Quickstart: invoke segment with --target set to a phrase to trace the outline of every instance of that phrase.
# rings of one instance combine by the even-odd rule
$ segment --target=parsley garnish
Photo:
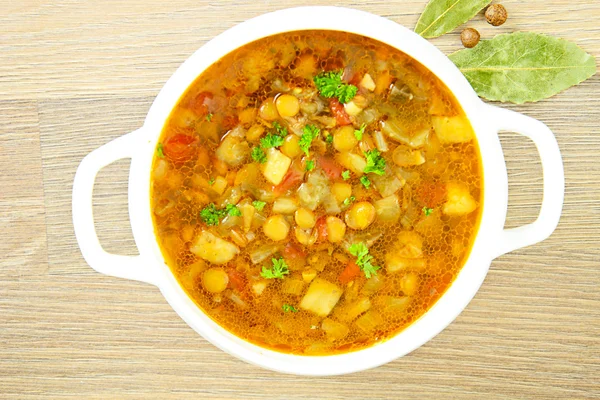
[[[213,115],[214,114],[210,113],[208,114],[207,114],[205,118],[207,120],[205,121],[211,122],[212,120]]]
[[[349,252],[353,255],[357,257],[356,264],[364,273],[369,280],[372,276],[378,274],[375,272],[381,268],[379,266],[375,266],[371,264],[372,256],[368,254],[369,250],[365,244],[361,242],[352,245],[348,248]]]
[[[425,216],[429,216],[433,212],[433,208],[429,208],[425,206],[422,210],[425,215]]]
[[[315,167],[315,161],[313,160],[308,160],[306,161],[305,170],[308,171],[312,171]]]
[[[255,146],[252,150],[251,155],[253,160],[259,163],[265,163],[267,159],[266,155],[264,151],[261,147]]]
[[[333,135],[329,134],[325,139],[326,143],[331,144],[333,141]]]
[[[215,226],[219,224],[219,219],[226,215],[235,216],[242,216],[241,212],[237,206],[232,204],[228,204],[225,209],[219,210],[216,207],[214,203],[210,203],[210,204],[200,211],[200,216],[203,221],[209,226]]]
[[[208,182],[208,184],[212,186],[215,182],[215,179],[212,177],[211,177]]]
[[[349,205],[356,200],[355,196],[351,196],[347,198],[343,201],[343,205],[347,206]]]
[[[288,312],[298,312],[298,308],[297,310],[294,306],[287,304],[283,304],[282,307],[283,311],[287,313]]]
[[[256,200],[252,202],[253,205],[257,211],[262,211],[266,204],[267,203],[262,201]]]
[[[364,153],[367,160],[367,164],[364,170],[364,173],[374,173],[378,175],[383,175],[385,172],[386,162],[384,158],[380,154],[379,150],[374,149]]]
[[[287,128],[282,127],[277,121],[273,122],[273,127],[276,131],[269,133],[264,137],[260,139],[260,148],[265,149],[274,147],[278,147],[284,144],[284,139],[287,134]]]
[[[366,124],[362,124],[360,128],[359,129],[354,131],[354,134],[357,140],[362,140],[365,128],[366,128]]]
[[[162,143],[160,143],[157,145],[156,152],[158,157],[160,158],[164,158],[164,147]]]
[[[348,170],[344,170],[346,171],[343,171],[341,175],[344,180],[346,180],[350,179],[350,171]]]
[[[362,176],[360,179],[360,181],[363,185],[365,188],[369,189],[370,185],[371,185],[371,181],[369,180],[367,176]]]
[[[278,259],[272,258],[273,268],[269,269],[263,266],[260,274],[263,278],[270,279],[283,279],[284,275],[289,274],[289,269],[283,258]]]
[[[343,69],[338,71],[334,71],[324,72],[314,77],[313,81],[321,95],[326,98],[337,98],[343,105],[354,98],[357,93],[358,89],[356,86],[342,82]]]
[[[278,135],[283,136],[287,136],[287,128],[283,127],[276,121],[273,122],[273,127],[274,127]]]
[[[308,155],[311,144],[314,139],[319,135],[320,131],[315,125],[306,125],[303,129],[303,133],[298,143],[302,151]]]

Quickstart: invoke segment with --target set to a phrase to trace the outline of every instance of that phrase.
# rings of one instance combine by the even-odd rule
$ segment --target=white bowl
[[[512,250],[536,243],[548,237],[559,223],[564,194],[564,171],[558,145],[551,131],[542,123],[524,115],[485,104],[477,96],[465,78],[447,57],[431,44],[413,32],[389,20],[366,12],[336,7],[302,7],[282,10],[260,16],[233,27],[207,43],[182,64],[164,86],[152,105],[142,128],[116,139],[87,155],[78,168],[73,185],[73,220],[76,236],[84,258],[92,268],[104,274],[147,282],[157,286],[172,307],[192,328],[209,341],[223,350],[250,363],[269,369],[286,373],[317,376],[345,374],[376,367],[402,356],[422,345],[441,331],[463,310],[482,284],[492,259]],[[152,159],[162,127],[177,101],[199,74],[224,55],[252,41],[283,32],[310,29],[345,31],[373,38],[401,50],[428,68],[444,82],[459,102],[473,126],[479,143],[483,164],[484,194],[482,221],[469,258],[453,284],[431,309],[418,320],[391,339],[359,351],[332,356],[303,356],[280,353],[254,345],[228,332],[203,313],[185,293],[165,263],[155,238],[150,206],[150,176]],[[101,248],[95,231],[92,210],[92,194],[95,176],[101,168],[121,158],[132,158],[129,180],[129,213],[134,236],[140,255],[134,257],[109,254]],[[518,132],[534,140],[540,154],[543,170],[543,200],[539,217],[534,223],[513,229],[504,230],[508,196],[507,171],[498,135],[499,130]]]

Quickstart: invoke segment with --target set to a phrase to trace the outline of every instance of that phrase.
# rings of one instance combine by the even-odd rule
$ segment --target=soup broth
[[[476,136],[458,103],[437,77],[409,56],[383,43],[357,35],[332,31],[299,31],[267,37],[234,50],[204,71],[184,93],[163,127],[153,162],[151,181],[152,210],[156,236],[166,262],[185,291],[208,316],[235,335],[263,347],[293,354],[325,355],[359,350],[392,337],[424,314],[448,288],[467,259],[476,233],[482,209],[482,170]]]

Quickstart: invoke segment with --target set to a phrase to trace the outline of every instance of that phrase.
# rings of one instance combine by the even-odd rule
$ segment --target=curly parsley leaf
[[[366,128],[366,124],[362,124],[360,128],[359,129],[354,131],[354,134],[357,140],[362,140],[365,128]]]
[[[366,189],[369,189],[371,182],[367,176],[363,175],[360,179],[360,181]]]
[[[256,200],[252,202],[252,203],[254,207],[257,211],[262,211],[264,208],[266,204],[267,203],[262,201]]]
[[[377,270],[381,268],[380,266],[372,265],[371,261],[373,258],[369,253],[367,246],[363,242],[359,242],[351,245],[348,250],[352,255],[357,257],[356,264],[365,275],[367,279],[370,279],[372,276],[377,274]]]
[[[283,304],[282,307],[283,311],[287,313],[288,312],[298,312],[298,308],[297,310],[294,306],[287,304]]]
[[[305,166],[305,170],[308,171],[312,171],[315,167],[315,161],[313,160],[307,160]]]
[[[208,182],[208,183],[211,187],[215,182],[215,178],[211,177]]]
[[[315,125],[306,125],[303,129],[303,133],[298,143],[301,150],[309,156],[309,150],[313,140],[319,135],[320,131]]]
[[[276,147],[278,147],[284,144],[284,137],[277,134],[269,133],[264,137],[260,139],[260,145],[262,149],[266,149]]]
[[[242,214],[239,208],[235,205],[231,204],[227,204],[225,211],[228,215],[233,216],[242,216]]]
[[[350,205],[350,204],[356,200],[355,196],[350,196],[343,201],[343,205],[346,206]]]
[[[266,268],[264,265],[260,274],[263,278],[270,279],[283,279],[285,275],[289,275],[289,270],[287,264],[283,258],[278,259],[272,258],[272,268]]]
[[[425,216],[428,216],[432,214],[433,210],[433,208],[429,208],[425,206],[422,210]]]
[[[164,147],[162,143],[159,143],[157,146],[156,151],[157,155],[159,158],[163,158],[165,157],[164,152]]]
[[[343,70],[323,72],[313,78],[315,85],[322,96],[326,98],[337,98],[343,105],[354,98],[358,91],[356,86],[346,83],[342,80]]]
[[[330,134],[325,137],[326,144],[327,143],[329,144],[333,143],[333,136],[334,135]]]
[[[219,224],[219,220],[224,214],[223,210],[218,210],[214,203],[210,203],[210,204],[200,211],[200,216],[204,223],[205,223],[209,226],[215,226]]]
[[[261,147],[255,146],[252,150],[251,155],[252,159],[257,162],[263,164],[261,163],[265,163],[267,160],[266,154],[264,151]]]
[[[211,122],[212,120],[213,115],[212,113],[208,113],[205,118],[207,120],[205,121]]]
[[[350,171],[348,170],[344,170],[346,171],[343,171],[341,175],[343,179],[343,180],[347,180],[350,179]]]
[[[367,164],[364,170],[364,173],[374,173],[378,175],[383,175],[385,172],[386,162],[384,158],[380,154],[379,150],[374,149],[364,153],[367,160]]]

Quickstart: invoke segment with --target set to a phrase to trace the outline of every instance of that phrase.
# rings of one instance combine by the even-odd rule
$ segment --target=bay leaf
[[[426,38],[432,38],[440,36],[451,31],[458,26],[466,22],[476,15],[481,10],[491,2],[491,0],[430,0],[418,21],[415,28],[416,33]]]
[[[463,49],[448,56],[465,76],[479,96],[489,100],[495,100],[520,104],[527,102],[534,102],[554,95],[591,77],[596,71],[595,59],[576,45],[565,40],[541,34],[526,32],[516,32],[499,35],[490,40],[482,41],[472,49]]]

